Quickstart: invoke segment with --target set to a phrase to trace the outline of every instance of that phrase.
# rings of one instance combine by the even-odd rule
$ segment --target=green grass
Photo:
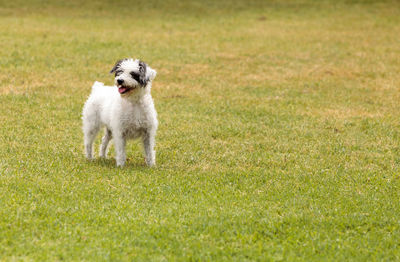
[[[213,261],[252,260],[355,261],[400,260],[400,58],[400,6],[398,1],[210,1],[149,1],[133,2],[26,1],[0,1],[0,260],[76,260]],[[108,73],[116,60],[125,57],[140,57],[158,71],[152,90],[160,122],[157,138],[157,168],[150,169],[145,166],[139,143],[131,142],[127,148],[128,164],[122,169],[115,167],[113,149],[109,160],[88,162],[84,159],[80,114],[95,79],[111,85],[113,78]]]

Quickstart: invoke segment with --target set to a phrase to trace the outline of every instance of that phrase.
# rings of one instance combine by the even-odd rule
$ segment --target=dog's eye
[[[121,74],[123,72],[119,70],[115,72],[116,77],[117,76]]]
[[[131,73],[132,78],[136,80],[138,82],[140,82],[140,75],[139,74],[135,72],[131,72],[130,75]]]
[[[133,72],[130,72],[131,75],[133,79],[137,81],[140,85],[145,86],[146,84],[146,83],[142,75],[142,74],[135,72],[131,71]]]

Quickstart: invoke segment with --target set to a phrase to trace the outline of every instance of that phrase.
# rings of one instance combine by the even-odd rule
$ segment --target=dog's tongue
[[[127,89],[128,88],[123,87],[119,87],[118,90],[120,94],[124,93]]]

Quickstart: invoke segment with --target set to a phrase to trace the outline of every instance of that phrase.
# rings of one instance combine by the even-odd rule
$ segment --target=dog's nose
[[[124,82],[124,80],[122,79],[118,79],[117,82],[119,85],[123,84]]]

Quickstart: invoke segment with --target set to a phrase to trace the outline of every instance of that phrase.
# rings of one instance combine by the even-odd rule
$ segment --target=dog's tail
[[[97,89],[99,87],[104,87],[104,83],[96,81],[95,81],[93,85],[92,86],[92,91],[96,91],[94,90]]]
[[[91,93],[94,94],[92,93],[97,93],[101,90],[104,89],[104,83],[96,81],[95,81],[93,85],[92,84],[92,89]]]

